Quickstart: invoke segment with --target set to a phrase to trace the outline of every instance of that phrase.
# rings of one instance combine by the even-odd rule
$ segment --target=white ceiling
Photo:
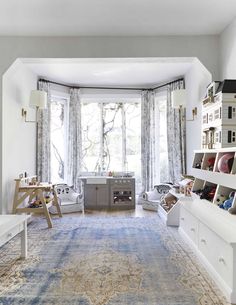
[[[163,82],[171,80],[184,75],[192,65],[194,60],[193,58],[161,58],[143,59],[138,59],[58,59],[34,59],[24,59],[22,60],[24,64],[40,77],[57,82],[67,84],[81,86],[94,86],[119,87],[149,88]]]
[[[236,0],[117,0],[8,0],[0,0],[0,35],[5,35],[62,36],[94,35],[99,36],[127,36],[156,35],[187,35],[218,34],[231,22],[235,15],[236,9]]]

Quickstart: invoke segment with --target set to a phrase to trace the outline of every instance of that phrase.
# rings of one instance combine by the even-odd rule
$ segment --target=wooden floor
[[[112,211],[106,210],[86,210],[84,214],[80,213],[63,214],[63,216],[72,215],[77,215],[81,217],[88,217],[107,216],[121,216],[140,217],[157,217],[157,212],[145,210],[144,211],[141,205],[136,205],[136,208],[131,210],[120,210],[122,211],[116,210]]]

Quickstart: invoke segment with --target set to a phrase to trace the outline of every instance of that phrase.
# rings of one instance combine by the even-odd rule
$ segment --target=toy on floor
[[[28,207],[31,208],[37,208],[42,207],[42,203],[41,200],[37,199],[31,202],[29,202]],[[52,199],[50,195],[48,194],[44,196],[44,199],[46,204],[50,202],[51,202]]]
[[[30,203],[29,203],[28,207],[31,208],[37,208],[42,207],[42,204],[40,200],[36,200],[34,201]]]

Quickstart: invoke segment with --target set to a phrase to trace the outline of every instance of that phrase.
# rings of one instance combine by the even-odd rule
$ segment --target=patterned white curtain
[[[81,191],[80,184],[78,177],[79,177],[81,168],[82,152],[82,144],[81,121],[81,108],[80,93],[79,89],[74,88],[70,90],[69,114],[68,147],[68,162],[67,166],[68,170],[67,175],[69,185],[73,185],[73,188],[77,191]]]
[[[182,81],[177,81],[167,86],[167,136],[168,150],[169,172],[169,181],[174,183],[180,181],[181,175],[186,173],[186,131],[186,124],[184,119],[183,121],[179,109],[172,108],[171,96],[171,92],[176,89],[184,89],[184,80],[180,80]],[[185,116],[185,110],[182,110],[183,116]]]
[[[39,110],[38,114],[37,133],[37,174],[40,181],[47,182],[51,182],[51,172],[50,168],[51,154],[51,147],[50,132],[51,112],[50,114],[51,109],[50,104],[51,97],[50,90],[50,83],[43,81],[38,81],[38,89],[47,92],[47,109]]]
[[[141,102],[141,161],[142,191],[148,191],[153,189],[154,185],[160,182],[178,182],[183,174],[186,172],[185,142],[186,136],[186,127],[185,122],[182,118],[178,109],[173,109],[171,103],[171,90],[180,89],[184,88],[184,81],[182,80],[170,84],[159,90],[146,90],[142,91]],[[165,169],[165,173],[160,172],[162,166],[160,156],[160,147],[161,145],[159,135],[159,128],[165,128],[165,126],[160,126],[159,115],[159,106],[157,97],[160,92],[162,97],[164,95],[167,102],[166,108],[167,138],[167,151],[168,165]],[[161,179],[166,181],[158,181]]]
[[[156,152],[155,139],[155,116],[154,118],[155,112],[155,107],[154,92],[151,90],[143,90],[141,96],[141,169],[142,187],[142,191],[147,191],[153,188],[153,185],[156,183],[155,178],[155,156]]]

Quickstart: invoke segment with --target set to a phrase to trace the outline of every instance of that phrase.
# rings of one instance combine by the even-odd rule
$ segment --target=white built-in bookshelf
[[[224,148],[212,150],[198,150],[194,152],[193,165],[192,171],[195,178],[192,190],[192,197],[187,200],[178,199],[181,203],[180,208],[180,219],[179,232],[193,248],[211,276],[225,295],[228,301],[232,303],[236,303],[236,215],[232,214],[227,210],[219,208],[216,200],[219,195],[229,196],[231,192],[236,191],[236,147],[232,148]],[[220,158],[225,154],[233,154],[233,162],[229,173],[220,172],[218,166]],[[211,200],[201,199],[196,192],[208,185],[216,188],[215,193]],[[215,158],[213,167],[209,167],[208,159]],[[236,196],[234,194],[233,205],[235,205]]]

